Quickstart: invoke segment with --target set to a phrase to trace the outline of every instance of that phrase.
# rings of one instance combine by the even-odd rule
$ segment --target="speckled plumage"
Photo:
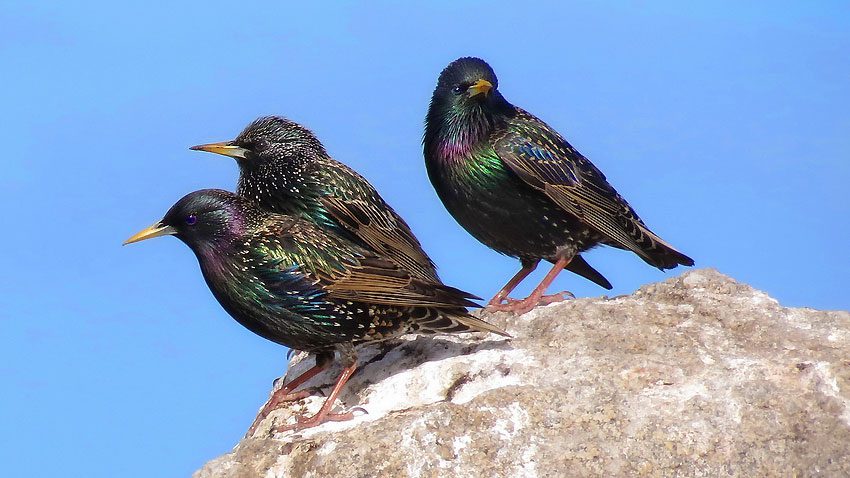
[[[646,262],[661,269],[693,264],[692,260],[674,249],[649,230],[626,201],[610,185],[603,174],[551,127],[529,113],[509,103],[499,92],[496,75],[487,63],[477,58],[461,58],[445,68],[440,76],[429,107],[423,144],[426,165],[429,177],[443,203],[456,220],[479,241],[504,254],[520,259],[524,266],[543,259],[554,263],[560,258],[572,258],[566,268],[610,289],[610,283],[578,255],[600,243],[633,251]]]
[[[468,314],[463,307],[476,306],[457,289],[416,278],[395,262],[380,257],[340,236],[327,232],[309,221],[295,217],[267,212],[245,198],[220,190],[203,190],[189,194],[174,205],[160,223],[173,227],[177,236],[195,252],[205,279],[213,294],[227,312],[245,327],[268,340],[296,349],[316,352],[333,349],[339,344],[354,344],[383,340],[406,333],[459,332],[496,329]],[[195,225],[188,225],[185,219],[195,216]]]
[[[361,246],[393,259],[419,278],[438,281],[436,269],[407,224],[383,199],[368,181],[352,169],[330,157],[322,144],[311,131],[299,124],[281,117],[271,116],[260,118],[249,125],[228,145],[239,148],[240,155],[235,155],[240,171],[237,193],[255,200],[263,207],[274,212],[300,216],[334,232],[344,235]],[[194,149],[204,149],[203,145]]]
[[[506,335],[502,330],[470,315],[464,307],[477,305],[467,299],[468,294],[443,284],[418,277],[393,260],[382,256],[304,218],[269,212],[247,198],[223,190],[201,190],[189,194],[176,203],[160,222],[128,239],[128,243],[168,234],[177,236],[195,253],[207,284],[223,308],[238,322],[261,337],[288,347],[316,353],[316,365],[277,391],[262,409],[248,433],[253,432],[260,421],[282,403],[309,395],[309,390],[295,391],[304,382],[324,369],[338,352],[344,368],[319,413],[309,418],[300,417],[296,424],[277,427],[281,430],[314,426],[328,420],[352,419],[353,413],[331,413],[334,400],[356,368],[355,345],[386,340],[408,333],[453,333],[483,331]]]

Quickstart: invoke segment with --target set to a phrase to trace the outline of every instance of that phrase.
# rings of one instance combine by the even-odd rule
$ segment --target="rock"
[[[243,439],[232,452],[205,465],[194,477],[447,477],[683,476],[706,477],[729,476],[850,476],[850,313],[782,308],[773,298],[711,270],[696,270],[664,282],[648,285],[628,297],[579,299],[537,308],[526,315],[490,314],[487,319],[506,328],[515,338],[509,341],[492,336],[419,338],[362,349],[362,368],[342,394],[342,407],[363,406],[369,413],[350,422],[329,423],[313,429],[268,436],[273,424],[295,420],[293,414],[318,410],[322,397],[304,400],[268,416],[255,437]],[[287,380],[313,363],[302,354],[295,357]],[[336,368],[317,376],[311,385],[329,386],[340,369]]]

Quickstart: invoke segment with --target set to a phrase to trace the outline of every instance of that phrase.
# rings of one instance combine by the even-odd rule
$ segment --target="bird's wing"
[[[343,181],[348,187],[336,188],[332,185],[328,185],[332,193],[325,196],[321,199],[322,204],[335,219],[374,250],[395,260],[417,277],[439,283],[435,265],[423,250],[421,245],[406,222],[400,217],[360,175],[343,165],[337,167],[337,173],[351,175],[351,181]]]
[[[274,264],[274,269],[281,272],[289,271],[294,267],[314,280],[316,287],[325,292],[328,298],[341,300],[400,306],[472,307],[479,306],[468,299],[469,294],[441,283],[418,278],[395,261],[374,254],[341,237],[327,233],[319,227],[307,221],[296,220],[289,224],[269,223],[259,237],[259,243],[251,249],[256,257],[255,263]]]
[[[421,278],[437,281],[438,277],[433,262],[423,251],[420,244],[405,221],[396,214],[388,205],[383,208],[376,207],[366,201],[335,196],[324,196],[322,200],[323,205],[336,220],[362,240],[375,251],[386,254],[401,263],[409,270]]]
[[[328,282],[327,289],[332,296],[342,299],[384,304],[414,306],[463,307],[480,307],[469,299],[469,294],[458,289],[436,282],[428,281],[415,277],[392,261],[373,256],[360,258],[340,275],[333,276]]]
[[[682,255],[648,229],[632,208],[607,181],[603,173],[575,149],[559,134],[542,121],[520,109],[517,115],[492,138],[492,144],[497,154],[524,182],[546,194],[551,200],[620,247],[631,250],[651,264],[663,268],[675,267],[678,263],[693,262],[686,256]]]

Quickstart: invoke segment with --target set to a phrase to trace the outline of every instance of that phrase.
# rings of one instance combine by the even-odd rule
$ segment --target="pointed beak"
[[[177,230],[171,226],[167,226],[159,222],[137,233],[126,240],[122,245],[127,245],[133,243],[149,239],[166,235],[173,235],[177,233]]]
[[[488,80],[480,79],[468,88],[468,93],[469,97],[474,97],[478,95],[483,93],[486,97],[492,89],[493,85]]]
[[[223,155],[239,159],[244,159],[248,150],[244,148],[234,145],[229,141],[205,144],[190,147],[191,150],[204,151]]]

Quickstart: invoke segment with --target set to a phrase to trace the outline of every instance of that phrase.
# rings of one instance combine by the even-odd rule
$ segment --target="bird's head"
[[[245,200],[234,194],[227,191],[212,189],[206,189],[193,192],[185,196],[172,206],[160,221],[132,236],[124,242],[125,245],[156,237],[173,234],[197,252],[221,248],[244,230],[249,211],[245,206]]]
[[[295,157],[305,157],[327,156],[325,148],[314,134],[307,128],[291,120],[277,116],[266,116],[253,121],[234,140],[193,146],[189,149],[211,152],[235,158],[242,172],[256,170],[275,163],[289,161]]]
[[[436,88],[432,97],[431,110],[437,109],[444,114],[466,114],[478,112],[489,112],[500,105],[504,100],[498,90],[498,80],[493,70],[484,60],[473,57],[463,57],[452,62],[441,72]]]

